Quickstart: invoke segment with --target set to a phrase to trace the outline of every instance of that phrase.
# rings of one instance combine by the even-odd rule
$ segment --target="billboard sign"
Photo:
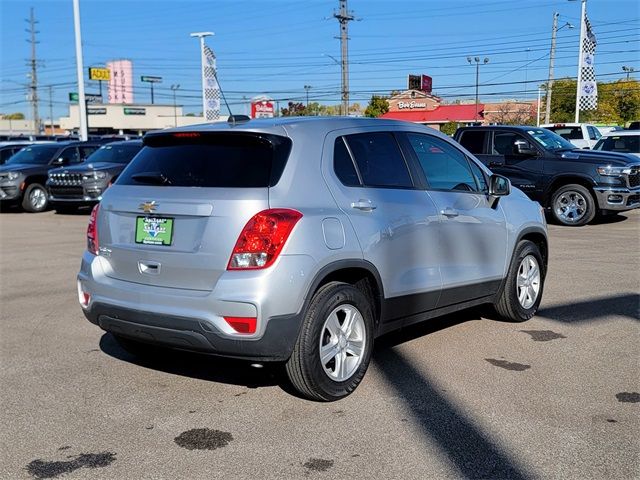
[[[108,68],[96,67],[88,67],[89,80],[100,81],[109,81],[111,77],[111,72]]]
[[[413,75],[409,74],[408,77],[408,90],[418,90],[428,94],[432,94],[432,77],[423,74],[421,75]]]
[[[273,100],[262,97],[259,97],[252,100],[251,105],[251,118],[273,118],[275,115],[275,110]]]
[[[131,60],[116,60],[107,62],[107,68],[111,71],[111,75],[108,86],[109,103],[114,104],[125,104],[134,102],[133,87],[133,69]]]

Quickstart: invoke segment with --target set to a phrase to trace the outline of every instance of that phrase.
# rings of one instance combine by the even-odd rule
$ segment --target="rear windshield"
[[[549,126],[551,127],[544,127],[552,131],[558,135],[568,140],[579,140],[583,139],[582,131],[580,126],[571,127],[567,126]]]
[[[289,138],[272,135],[252,133],[210,133],[182,132],[177,134],[169,134],[148,136],[144,140],[144,147],[119,177],[116,183],[120,185],[151,185],[191,187],[257,188],[273,186],[278,182],[287,160],[292,145]]]
[[[596,150],[600,150],[624,153],[640,153],[640,135],[627,136],[609,136],[601,138],[594,148]]]
[[[127,144],[109,144],[99,148],[86,160],[90,162],[104,162],[125,164],[130,162],[133,157],[139,152],[142,147],[141,145]]]

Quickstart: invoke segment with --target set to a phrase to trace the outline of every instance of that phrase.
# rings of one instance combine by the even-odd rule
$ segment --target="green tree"
[[[368,117],[378,117],[389,111],[389,104],[387,98],[382,96],[373,95],[366,109],[365,110],[364,115]]]
[[[14,112],[16,113],[4,114],[2,116],[3,119],[12,120],[23,120],[25,119],[25,115],[23,113],[19,112]]]
[[[288,106],[281,109],[281,116],[303,116],[307,114],[306,109],[303,103],[297,102],[288,102]]]
[[[453,136],[458,127],[458,123],[457,122],[449,121],[441,126],[440,129],[441,132],[447,134],[445,135]]]

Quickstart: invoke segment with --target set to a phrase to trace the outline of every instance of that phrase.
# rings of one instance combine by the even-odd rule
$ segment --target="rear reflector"
[[[84,308],[88,307],[89,304],[91,300],[91,295],[88,293],[83,291],[82,286],[82,285],[78,280],[77,284],[78,296],[79,304]]]
[[[225,315],[224,319],[237,333],[248,334],[252,334],[256,332],[257,319],[254,317],[226,317]]]

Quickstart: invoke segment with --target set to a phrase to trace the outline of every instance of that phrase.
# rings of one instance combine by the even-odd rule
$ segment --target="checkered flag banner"
[[[586,34],[582,41],[581,50],[581,63],[579,83],[579,110],[593,110],[597,109],[597,86],[594,68],[594,61],[596,46],[596,38],[586,14],[583,20]]]
[[[216,57],[212,50],[205,44],[203,53],[204,57],[204,77],[203,94],[205,107],[204,116],[206,121],[217,121],[220,117],[220,100],[221,96],[219,87],[216,76]]]

